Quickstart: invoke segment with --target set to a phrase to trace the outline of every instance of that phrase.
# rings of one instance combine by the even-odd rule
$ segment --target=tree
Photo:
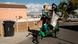
[[[67,3],[65,2],[61,2],[58,7],[62,13],[62,17],[61,17],[63,21],[66,21],[68,17],[67,7]]]
[[[61,11],[63,13],[62,18],[63,20],[67,20],[67,19],[69,15],[69,14],[73,14],[74,15],[75,14],[74,10],[78,8],[78,0],[68,0],[70,1],[67,0],[68,2],[63,1],[59,3],[61,4],[58,5],[58,7]]]

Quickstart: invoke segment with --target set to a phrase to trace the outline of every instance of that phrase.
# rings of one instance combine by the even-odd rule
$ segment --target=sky
[[[60,0],[0,0],[0,2],[10,2],[21,3],[26,3],[24,4],[31,3],[41,3],[39,4],[47,3],[51,3],[49,4],[54,3],[59,4]]]
[[[12,3],[16,3],[25,4],[27,6],[28,10],[28,12],[32,12],[30,13],[35,12],[41,12],[43,8],[41,7],[46,3],[48,3],[50,6],[53,2],[54,3],[58,5],[60,2],[60,0],[0,0],[0,2],[2,2],[6,3],[4,2],[8,3],[8,2]]]

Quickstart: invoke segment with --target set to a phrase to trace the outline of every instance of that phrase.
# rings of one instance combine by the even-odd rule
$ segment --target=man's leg
[[[32,41],[34,44],[35,42],[35,38],[33,36]]]
[[[38,44],[39,43],[38,36],[36,36],[35,39],[36,43]]]
[[[53,37],[56,38],[56,27],[53,27]]]

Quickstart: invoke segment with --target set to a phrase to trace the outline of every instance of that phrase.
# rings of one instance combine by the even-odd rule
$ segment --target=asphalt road
[[[71,25],[69,26],[60,26],[60,30],[58,36],[57,34],[57,38],[49,37],[47,37],[41,40],[38,40],[41,42],[38,44],[78,44],[78,25],[72,25],[74,26]],[[29,38],[22,41],[17,44],[34,44],[31,42],[32,38],[30,36]],[[69,24],[69,23],[68,22],[68,24]]]

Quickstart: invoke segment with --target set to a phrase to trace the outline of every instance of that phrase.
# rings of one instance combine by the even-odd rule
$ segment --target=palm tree
[[[74,15],[75,14],[74,10],[78,8],[78,0],[71,0],[70,2],[69,0],[67,4],[65,1],[60,2],[60,5],[59,3],[58,7],[61,11],[63,13],[62,17],[63,21],[66,21],[69,15],[69,14],[73,14]]]
[[[68,17],[68,12],[66,11],[67,9],[67,3],[63,2],[61,2],[58,7],[59,7],[59,8],[62,13],[62,17],[61,17],[63,21],[67,21],[66,20]]]

